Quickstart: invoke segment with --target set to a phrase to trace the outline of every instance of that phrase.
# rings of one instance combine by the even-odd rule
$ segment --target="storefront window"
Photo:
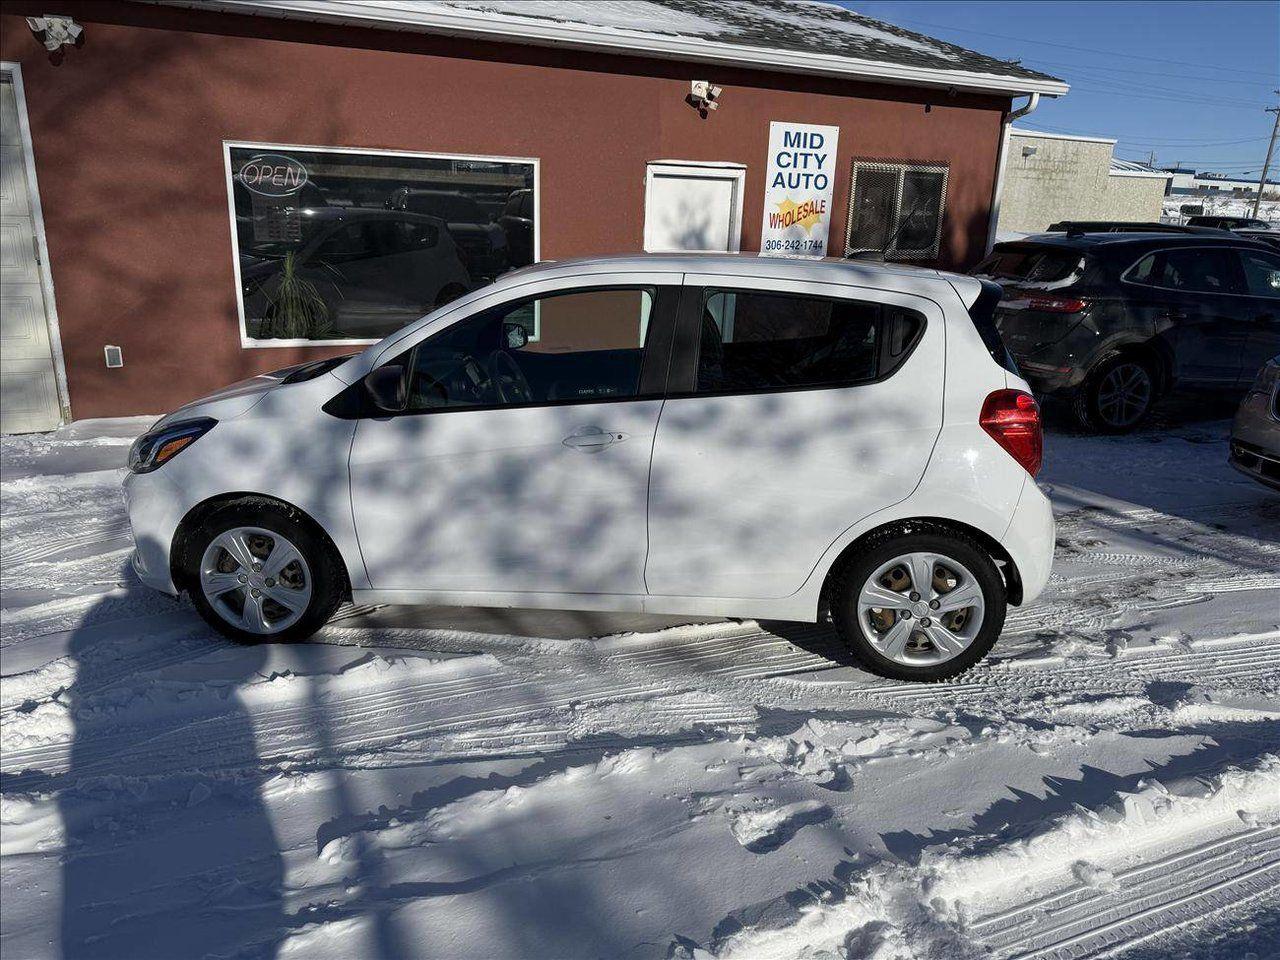
[[[465,293],[536,259],[536,161],[229,144],[226,148],[235,235],[242,331],[246,343],[265,345],[306,342],[375,341]]]

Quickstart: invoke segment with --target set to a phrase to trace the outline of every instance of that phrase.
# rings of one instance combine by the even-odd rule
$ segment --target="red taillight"
[[[1076,298],[1062,298],[1033,296],[1028,299],[1027,309],[1040,312],[1060,313],[1067,314],[1080,312],[1090,304],[1087,300]]]
[[[1037,475],[1042,465],[1043,453],[1042,425],[1038,404],[1031,395],[1017,390],[1006,389],[992,392],[984,401],[979,422],[983,429],[1033,477]]]

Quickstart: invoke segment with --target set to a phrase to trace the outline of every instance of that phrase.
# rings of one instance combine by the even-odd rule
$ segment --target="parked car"
[[[511,268],[505,232],[490,218],[475,199],[460,192],[401,187],[393,191],[387,201],[387,207],[437,217],[446,222],[470,274],[478,282],[489,282]]]
[[[532,189],[520,189],[511,193],[497,222],[502,228],[506,236],[511,267],[521,267],[531,264],[534,260],[534,194]]]
[[[1264,229],[1242,228],[1234,231],[1237,235],[1248,240],[1261,243],[1276,249],[1280,249],[1280,229]]]
[[[467,292],[472,284],[445,223],[437,218],[379,208],[329,207],[303,208],[298,213],[303,223],[303,241],[241,241],[240,271],[247,333],[250,337],[301,339],[380,338]]]
[[[1229,462],[1236,469],[1273,489],[1280,490],[1280,355],[1273,357],[1262,367],[1237,411],[1231,435]]]
[[[345,360],[248,381],[170,413],[134,444],[125,489],[135,543],[134,568],[146,584],[169,593],[186,591],[211,625],[236,640],[296,640],[317,630],[345,597],[362,602],[603,609],[816,621],[828,611],[856,660],[879,675],[936,681],[965,670],[988,652],[1001,630],[1007,606],[1033,601],[1049,577],[1055,531],[1048,501],[1033,481],[1043,449],[1038,408],[1008,357],[991,320],[1000,290],[976,279],[914,268],[722,254],[637,256],[543,264],[506,276]]]
[[[1090,233],[1126,232],[1161,233],[1202,233],[1206,232],[1219,233],[1223,231],[1212,227],[1168,224],[1156,222],[1098,221],[1073,221],[1066,220],[1052,223],[1046,232],[1063,232],[1075,234]]]
[[[1280,350],[1280,255],[1240,238],[1204,235],[1111,233],[1032,238],[998,245],[973,273],[1001,284],[1005,291],[996,314],[998,327],[1020,370],[1040,395],[1068,400],[1081,426],[1105,432],[1125,432],[1141,423],[1160,396],[1179,386],[1242,392],[1263,360]]]
[[[1196,215],[1188,218],[1187,225],[1231,230],[1246,229],[1269,229],[1271,225],[1266,221],[1249,217],[1216,215]]]

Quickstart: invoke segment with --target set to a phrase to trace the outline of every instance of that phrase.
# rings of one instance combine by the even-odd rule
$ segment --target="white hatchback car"
[[[1000,288],[970,277],[878,264],[719,255],[651,255],[547,263],[508,274],[354,355],[256,377],[180,409],[157,423],[133,448],[125,487],[140,579],[167,593],[186,591],[211,625],[237,640],[295,640],[317,631],[342,601],[609,610],[815,621],[829,613],[857,663],[885,677],[936,681],[966,670],[991,648],[1002,628],[1007,606],[1033,600],[1048,581],[1055,536],[1049,503],[1032,479],[1042,460],[1039,412],[990,320]]]

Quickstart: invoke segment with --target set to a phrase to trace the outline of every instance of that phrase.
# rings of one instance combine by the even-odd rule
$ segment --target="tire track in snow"
[[[976,937],[1010,960],[1069,957],[1073,960],[1111,955],[1153,938],[1163,936],[1274,891],[1280,880],[1280,826],[1261,827],[1187,849],[1114,875],[1114,883],[1098,889],[1081,883],[972,923]]]

